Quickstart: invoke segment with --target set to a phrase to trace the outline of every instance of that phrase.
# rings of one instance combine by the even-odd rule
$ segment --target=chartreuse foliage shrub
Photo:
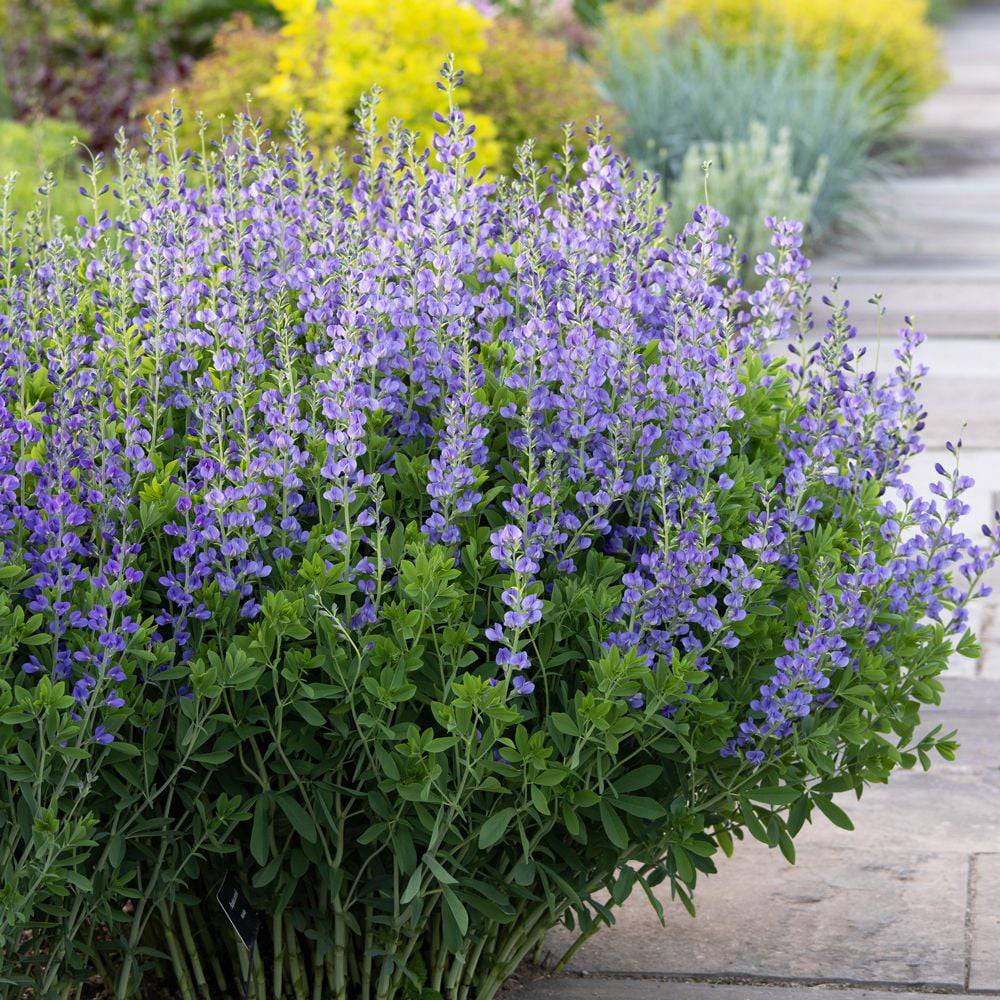
[[[328,149],[352,136],[355,109],[362,94],[377,85],[381,90],[386,117],[398,117],[407,128],[423,127],[423,143],[429,143],[432,115],[446,110],[441,93],[431,82],[444,54],[451,52],[469,79],[481,73],[490,19],[469,0],[422,0],[418,5],[405,0],[334,0],[324,7],[315,0],[272,0],[284,19],[277,54],[277,72],[263,89],[263,96],[286,114],[300,108],[315,140]],[[480,165],[494,166],[500,159],[497,125],[485,114],[468,115],[477,130]]]
[[[728,47],[755,47],[761,44],[790,42],[819,59],[832,53],[843,76],[856,77],[862,67],[876,87],[887,96],[891,122],[896,122],[937,87],[943,79],[937,35],[928,20],[927,0],[869,0],[863,3],[845,3],[840,0],[662,0],[643,13],[617,15],[618,30],[629,35],[640,49],[645,38],[667,31],[691,31]]]
[[[158,983],[183,998],[240,996],[245,974],[256,998],[488,998],[557,922],[591,934],[632,891],[690,908],[697,883],[748,834],[794,858],[793,839],[807,821],[850,822],[833,798],[955,749],[950,735],[918,732],[920,705],[937,702],[949,653],[975,651],[964,620],[997,542],[978,548],[957,529],[968,478],[944,469],[929,501],[900,483],[909,456],[919,449],[917,333],[903,331],[892,375],[857,374],[850,324],[841,308],[814,334],[798,226],[777,224],[757,293],[740,291],[720,214],[701,208],[677,234],[666,230],[654,193],[598,135],[585,150],[580,181],[567,160],[548,181],[528,156],[497,186],[481,183],[449,66],[444,87],[450,109],[430,155],[398,128],[380,141],[369,101],[360,114],[362,161],[356,182],[313,160],[299,120],[285,149],[268,146],[243,119],[219,153],[182,160],[170,119],[152,136],[149,160],[126,149],[113,179],[92,172],[93,197],[113,186],[113,215],[94,209],[74,238],[19,237],[5,218],[0,253],[0,932],[6,995],[60,996],[87,976],[119,998],[155,995]],[[262,924],[251,963],[224,926],[213,896],[226,871],[240,878]]]

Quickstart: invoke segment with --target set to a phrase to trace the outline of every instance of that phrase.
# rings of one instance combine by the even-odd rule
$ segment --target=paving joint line
[[[953,984],[930,981],[905,982],[876,980],[859,980],[835,977],[782,977],[761,975],[714,973],[693,973],[621,972],[596,970],[585,972],[563,971],[559,978],[578,980],[582,982],[614,981],[619,982],[653,982],[788,988],[788,989],[822,987],[839,991],[856,990],[878,991],[889,993],[920,993],[941,996],[998,997],[997,991],[990,989],[968,989],[968,980],[961,986]],[[542,975],[533,982],[543,982],[547,975]]]
[[[966,888],[964,935],[965,952],[964,957],[964,984],[966,992],[968,992],[971,980],[974,930],[975,880],[977,865],[977,853],[973,852],[969,855]]]

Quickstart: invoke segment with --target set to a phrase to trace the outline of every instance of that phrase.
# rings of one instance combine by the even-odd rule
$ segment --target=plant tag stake
[[[216,894],[217,901],[241,941],[248,951],[247,977],[243,989],[244,1000],[249,997],[253,966],[255,945],[261,921],[247,899],[236,876],[230,872],[225,877]]]
[[[234,874],[228,872],[217,893],[217,901],[245,947],[249,950],[253,948],[259,928],[259,918],[243,892],[238,879]]]

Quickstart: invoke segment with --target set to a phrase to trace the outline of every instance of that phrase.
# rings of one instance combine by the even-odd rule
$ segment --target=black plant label
[[[243,891],[238,877],[230,872],[225,877],[216,894],[217,901],[238,936],[247,949],[252,951],[258,933],[260,922],[258,914],[253,909]]]

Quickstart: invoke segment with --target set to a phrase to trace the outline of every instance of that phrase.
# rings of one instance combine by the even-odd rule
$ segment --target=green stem
[[[441,950],[440,943],[441,924],[439,914],[434,914],[431,936],[430,952],[428,956],[429,968],[429,986],[432,991],[440,993],[444,974],[444,962],[439,958]]]
[[[212,969],[218,989],[220,994],[224,994],[228,988],[227,979],[220,962],[218,949],[210,947],[209,952]],[[212,937],[208,934],[201,907],[196,907],[192,912],[192,918],[197,926],[197,938],[208,941],[212,941]]]
[[[555,967],[554,971],[558,973],[562,972],[568,965],[583,945],[587,941],[599,930],[602,925],[601,921],[595,920],[587,930],[577,936],[573,942],[560,958]]]
[[[361,996],[362,1000],[371,1000],[372,958],[366,946],[362,964],[362,985]],[[371,942],[373,911],[371,905],[365,907],[365,942]]]
[[[466,963],[467,956],[463,953],[454,956],[445,985],[445,997],[449,1000],[456,1000],[459,986]]]
[[[273,1000],[281,1000],[283,992],[283,977],[285,950],[282,923],[282,912],[278,910],[273,917],[272,924],[273,967],[272,972],[272,994]]]
[[[259,946],[254,949],[253,981],[254,990],[257,1000],[267,1000],[266,977],[265,969],[262,955]]]
[[[162,926],[167,943],[182,1000],[197,1000],[196,994],[173,927],[170,918],[169,912],[165,904],[160,904],[159,908],[161,913]]]
[[[168,843],[167,838],[163,837],[157,861],[143,896],[139,901],[133,915],[132,926],[125,955],[119,977],[114,1000],[126,1000],[134,957],[135,949],[139,938],[145,926],[144,911],[150,899],[150,887],[156,885],[165,859]]]
[[[334,940],[333,957],[334,976],[332,984],[332,994],[333,1000],[347,1000],[347,927],[339,888],[333,899],[334,918],[333,935]]]
[[[490,938],[489,934],[481,934],[464,971],[463,978],[459,993],[459,1000],[467,1000],[468,995],[473,983],[479,963],[487,942]]]
[[[203,967],[201,963],[197,948],[186,913],[184,906],[178,903],[175,908],[175,912],[183,943],[191,963],[199,995],[207,1000],[211,999],[211,993]]]
[[[285,922],[285,930],[288,946],[288,951],[291,968],[291,983],[295,1000],[308,1000],[308,983],[304,960],[298,945],[297,937],[291,919]]]

